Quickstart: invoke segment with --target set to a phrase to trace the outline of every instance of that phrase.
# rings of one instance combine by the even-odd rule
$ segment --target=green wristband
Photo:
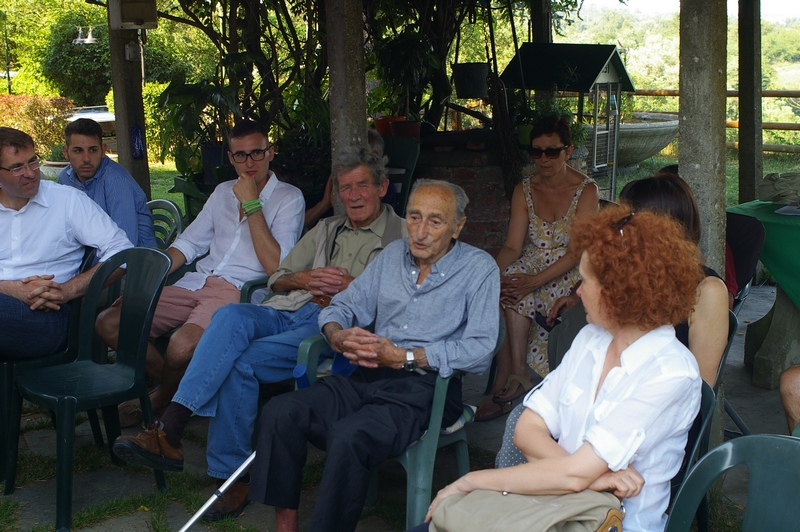
[[[253,200],[242,203],[242,208],[247,209],[257,205],[257,206],[261,207],[261,203],[260,200],[257,199]]]

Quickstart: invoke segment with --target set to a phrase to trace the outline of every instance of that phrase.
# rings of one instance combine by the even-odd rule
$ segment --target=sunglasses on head
[[[556,148],[548,148],[544,149],[536,147],[532,147],[529,151],[532,158],[536,159],[540,159],[544,155],[549,159],[554,159],[558,157],[562,151],[566,150],[570,146],[565,146],[560,147]]]

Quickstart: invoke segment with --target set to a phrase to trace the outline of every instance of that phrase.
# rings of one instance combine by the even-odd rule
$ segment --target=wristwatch
[[[406,349],[406,361],[403,366],[403,369],[407,371],[413,371],[418,368],[417,364],[415,360],[414,353],[412,349]]]

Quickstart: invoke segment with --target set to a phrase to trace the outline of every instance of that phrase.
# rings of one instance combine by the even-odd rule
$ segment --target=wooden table
[[[800,297],[800,216],[789,216],[774,213],[783,205],[760,201],[752,201],[727,209],[731,212],[755,217],[763,223],[766,231],[766,238],[760,260],[777,281],[776,299],[772,309],[761,319],[748,325],[745,346],[745,364],[753,366],[753,385],[771,390],[778,386],[781,372],[789,366],[800,364]]]

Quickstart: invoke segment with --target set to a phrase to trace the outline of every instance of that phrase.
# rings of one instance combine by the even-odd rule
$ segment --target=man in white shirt
[[[229,159],[239,175],[238,180],[219,184],[193,223],[181,234],[167,251],[173,261],[171,272],[208,253],[197,265],[195,272],[189,272],[173,285],[165,287],[157,306],[151,330],[151,337],[157,337],[179,326],[170,338],[165,357],[161,356],[152,344],[147,347],[147,372],[160,381],[160,386],[150,394],[153,409],[164,407],[170,402],[193,355],[194,351],[214,312],[224,305],[238,302],[240,289],[246,281],[272,274],[301,236],[304,218],[304,201],[300,189],[279,181],[269,169],[269,162],[274,158],[274,150],[269,141],[267,129],[259,123],[244,120],[231,129]],[[119,307],[113,307],[99,316],[97,326],[98,334],[112,349],[116,346],[119,324]],[[120,405],[121,426],[133,426],[142,420],[137,400]]]
[[[0,126],[0,323],[3,331],[0,344],[0,358],[15,359],[39,357],[56,352],[66,344],[70,302],[83,295],[97,266],[79,275],[79,270],[86,247],[96,248],[101,262],[116,253],[132,246],[125,234],[89,197],[77,190],[42,180],[39,168],[40,160],[34,151],[33,139],[23,131]]]

